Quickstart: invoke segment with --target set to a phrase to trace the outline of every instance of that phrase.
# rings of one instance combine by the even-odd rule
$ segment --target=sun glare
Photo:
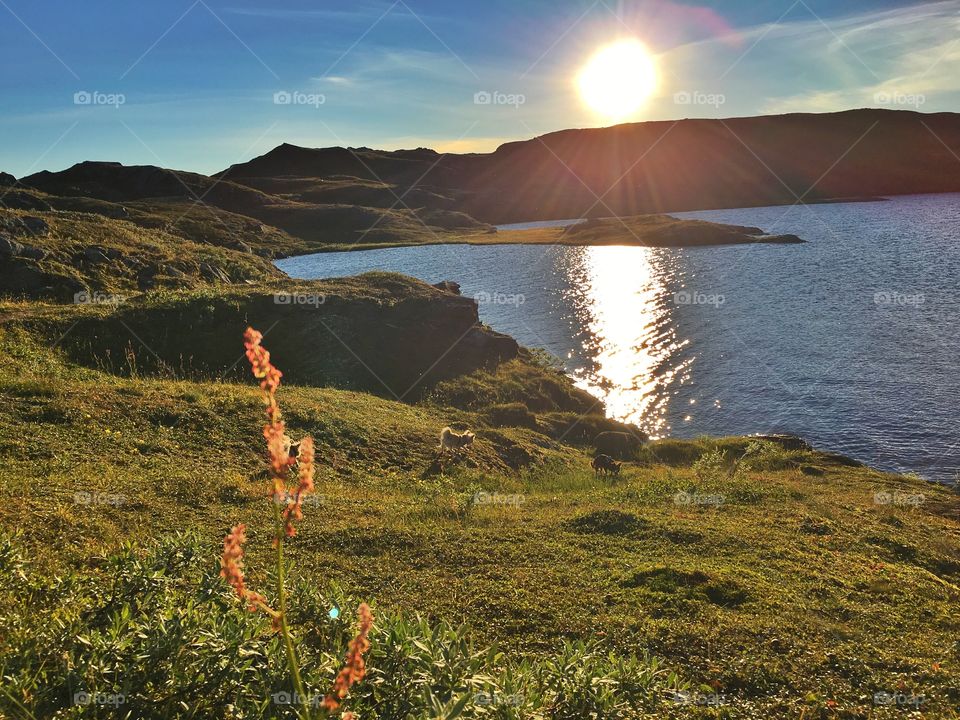
[[[592,56],[577,76],[577,86],[582,99],[592,111],[609,121],[623,121],[639,110],[657,87],[657,74],[655,62],[646,47],[637,39],[624,39],[603,47]]]

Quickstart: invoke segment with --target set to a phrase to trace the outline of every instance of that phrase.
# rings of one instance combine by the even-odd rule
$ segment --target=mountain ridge
[[[719,119],[687,119],[631,123],[602,128],[562,129],[526,140],[508,142],[487,154],[432,154],[413,159],[397,155],[412,151],[372,151],[367,148],[303,148],[284,144],[285,176],[325,178],[345,170],[358,178],[409,187],[412,183],[453,198],[455,208],[483,222],[496,224],[586,216],[621,215],[772,205],[850,197],[960,191],[960,115],[953,113],[921,113],[903,110],[856,109],[833,113],[799,113]],[[278,175],[275,150],[217,174],[241,182],[268,174]],[[327,169],[320,161],[333,149],[346,164]]]
[[[315,251],[337,247],[405,245],[433,242],[482,241],[495,225],[542,220],[646,215],[699,210],[779,205],[907,194],[960,192],[960,114],[867,109],[828,113],[800,113],[720,119],[657,120],[598,128],[562,129],[526,140],[506,142],[490,153],[440,153],[429,148],[390,150],[336,147],[308,148],[284,142],[266,153],[211,175],[162,168],[87,161],[58,172],[42,171],[17,180],[4,175],[6,207],[28,207],[39,202],[30,192],[60,197],[76,197],[116,203],[141,203],[169,214],[171,203],[191,203],[241,215],[294,237]]]

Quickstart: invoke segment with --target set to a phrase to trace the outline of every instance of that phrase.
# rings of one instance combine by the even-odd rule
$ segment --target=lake
[[[481,320],[528,346],[544,348],[559,359],[578,384],[606,402],[610,416],[634,422],[658,438],[781,432],[800,435],[819,448],[841,452],[883,469],[917,473],[932,480],[954,480],[960,471],[958,358],[960,354],[960,294],[960,194],[897,197],[889,201],[707,211],[673,215],[760,227],[769,233],[793,233],[810,242],[800,245],[750,245],[698,248],[439,245],[304,256],[278,261],[279,267],[296,278],[344,276],[377,269],[401,272],[429,281],[459,281],[463,294],[478,298]]]

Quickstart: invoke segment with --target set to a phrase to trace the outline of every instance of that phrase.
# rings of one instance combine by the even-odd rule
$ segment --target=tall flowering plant
[[[304,497],[314,491],[315,449],[313,438],[302,438],[295,458],[290,453],[291,446],[276,397],[283,373],[272,364],[269,352],[262,345],[263,334],[249,327],[244,334],[244,347],[254,375],[259,380],[266,408],[267,422],[262,429],[267,448],[270,476],[270,494],[274,523],[273,546],[275,550],[277,608],[272,607],[265,596],[247,587],[243,571],[244,545],[246,541],[246,526],[238,523],[225,538],[221,563],[221,575],[232,587],[251,612],[262,612],[270,617],[274,630],[280,633],[284,642],[289,670],[302,717],[309,718],[313,708],[301,677],[299,661],[287,618],[287,595],[285,587],[285,566],[283,553],[285,540],[296,535],[296,523],[302,519],[302,508]],[[373,624],[373,615],[364,602],[359,609],[359,627],[357,635],[350,644],[343,668],[338,675],[332,689],[319,707],[326,714],[338,710],[350,687],[365,676],[364,655],[369,648],[368,636]],[[288,484],[295,473],[296,485],[291,489]],[[343,713],[344,720],[354,717],[352,713]]]

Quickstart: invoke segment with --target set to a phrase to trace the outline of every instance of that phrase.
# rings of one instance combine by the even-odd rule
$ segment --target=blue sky
[[[819,112],[869,106],[940,111],[960,111],[960,0],[937,2],[866,2],[858,0],[740,0],[687,4],[657,0],[488,0],[472,3],[447,0],[137,0],[0,0],[0,169],[20,176],[43,169],[59,170],[87,158],[212,172],[265,152],[283,142],[316,147],[343,144],[387,148],[427,146],[450,151],[490,151],[503,142],[565,128],[609,124],[584,107],[573,84],[577,71],[597,48],[623,37],[639,37],[655,55],[660,78],[657,92],[631,120],[734,116],[797,111]],[[501,103],[476,104],[475,93],[500,93]]]

